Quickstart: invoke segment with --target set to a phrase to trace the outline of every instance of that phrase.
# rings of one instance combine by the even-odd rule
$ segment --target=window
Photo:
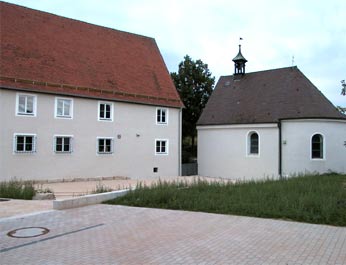
[[[314,159],[323,159],[324,157],[323,153],[324,153],[323,147],[324,143],[323,136],[320,134],[316,134],[312,136],[311,141],[311,158]]]
[[[250,137],[250,154],[258,154],[259,152],[259,138],[257,133],[252,133]]]
[[[54,151],[57,153],[71,153],[72,151],[72,137],[70,136],[55,136],[55,138]]]
[[[97,153],[100,154],[112,154],[113,152],[113,138],[98,138],[97,141]]]
[[[155,152],[157,154],[168,154],[168,140],[156,140],[155,143],[156,141]]]
[[[16,114],[19,115],[32,116],[36,116],[36,97],[35,95],[23,94],[17,94],[16,110]]]
[[[19,134],[15,134],[14,139],[14,152],[19,153],[31,153],[36,152],[36,136],[34,135]]]
[[[247,154],[251,156],[258,156],[259,154],[259,136],[257,132],[253,132],[253,131],[248,133],[247,142]]]
[[[99,108],[98,115],[98,119],[104,121],[112,121],[113,119],[113,104],[108,102],[99,102]]]
[[[157,108],[156,111],[156,123],[159,124],[167,124],[168,122],[168,110],[165,108]]]
[[[60,98],[56,98],[55,103],[55,116],[59,118],[72,118],[73,112],[73,103],[72,99]]]

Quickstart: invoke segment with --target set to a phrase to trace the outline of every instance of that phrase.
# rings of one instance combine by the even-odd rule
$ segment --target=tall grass
[[[328,174],[330,175],[317,175],[291,178],[278,180],[249,181],[241,183],[208,182],[197,179],[192,183],[184,182],[168,182],[160,181],[149,187],[140,183],[135,190],[131,191],[126,195],[106,203],[146,207],[173,209],[208,212],[212,213],[231,214],[291,220],[313,223],[346,226],[346,175]]]
[[[1,181],[0,184],[0,198],[5,198],[20,199],[31,200],[36,193],[34,186],[32,181],[24,181],[13,179],[14,180],[6,181]]]
[[[93,189],[91,193],[94,194],[103,193],[113,191],[113,189],[112,188],[105,185],[100,182],[96,185],[96,187],[97,188]]]

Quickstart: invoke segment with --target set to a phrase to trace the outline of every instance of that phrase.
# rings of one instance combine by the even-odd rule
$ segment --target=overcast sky
[[[10,2],[67,17],[85,21],[91,23],[155,38],[168,68],[170,72],[177,71],[178,65],[186,54],[190,55],[194,60],[199,59],[208,64],[210,70],[217,80],[222,75],[233,75],[234,68],[232,60],[238,52],[239,37],[243,37],[242,46],[242,53],[248,61],[246,66],[247,72],[259,71],[296,65],[328,98],[335,105],[346,106],[346,97],[340,95],[341,87],[340,81],[346,77],[346,0],[340,0],[263,0],[259,1],[253,0],[175,0],[69,0],[6,0]]]

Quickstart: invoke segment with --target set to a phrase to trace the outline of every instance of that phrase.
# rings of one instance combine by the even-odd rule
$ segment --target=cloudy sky
[[[217,80],[220,76],[233,74],[233,64],[232,59],[238,52],[239,37],[243,37],[242,46],[242,53],[248,61],[247,66],[247,72],[258,71],[295,65],[336,105],[346,106],[346,97],[340,96],[341,86],[340,81],[346,78],[346,0],[340,0],[260,0],[208,0],[65,0],[4,0],[9,2],[67,17],[76,19],[99,25],[143,35],[155,38],[170,72],[177,71],[178,65],[186,54],[190,55],[194,60],[199,59],[208,64],[210,70]]]

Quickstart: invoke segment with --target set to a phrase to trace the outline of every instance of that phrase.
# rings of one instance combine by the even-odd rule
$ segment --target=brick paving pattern
[[[280,264],[284,265],[299,264],[346,264],[346,228],[266,219],[201,213],[105,205],[95,205],[60,211],[52,211],[30,215],[18,218],[0,218],[0,261],[1,265],[14,264],[169,264]],[[29,238],[13,238],[6,235],[9,231],[24,227],[46,227],[51,231],[45,235]]]

